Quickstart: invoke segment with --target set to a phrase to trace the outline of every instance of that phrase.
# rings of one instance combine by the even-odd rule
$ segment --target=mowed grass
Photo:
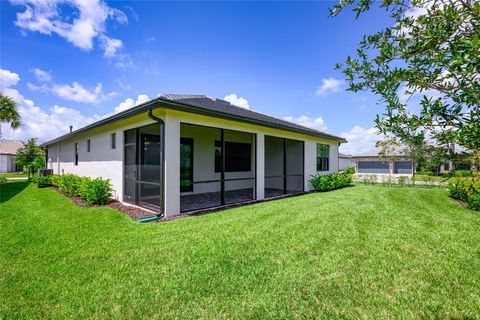
[[[312,194],[242,207],[221,212],[163,223],[141,224],[110,208],[80,208],[50,189],[38,189],[24,182],[11,182],[2,187],[0,203],[0,318],[102,319],[231,318],[280,319],[284,318],[357,319],[389,318],[416,319],[422,318],[457,319],[480,319],[480,213],[462,208],[449,198],[444,189],[404,188],[360,185],[332,192]]]
[[[0,173],[0,177],[11,178],[26,178],[28,177],[27,173],[22,172],[16,173],[18,172],[15,172],[11,173]]]

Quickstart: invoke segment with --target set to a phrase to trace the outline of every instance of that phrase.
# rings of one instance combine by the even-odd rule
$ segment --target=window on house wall
[[[329,145],[325,144],[317,144],[317,171],[328,171],[329,169]]]
[[[116,149],[116,133],[112,133],[111,136],[111,149]]]
[[[91,145],[90,147],[91,143],[90,139],[88,139],[87,142],[87,152],[90,152],[91,148]]]
[[[78,143],[74,143],[74,165],[77,166],[78,166]]]
[[[247,143],[243,143],[226,141],[225,144],[225,172],[244,172],[251,171],[251,144]],[[215,172],[221,172],[222,161],[221,148],[221,141],[215,141]]]

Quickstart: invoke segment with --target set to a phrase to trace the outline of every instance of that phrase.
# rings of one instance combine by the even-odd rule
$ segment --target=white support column
[[[257,133],[256,144],[256,194],[257,200],[264,200],[264,191],[265,185],[264,187],[265,177],[265,146],[264,141],[265,141],[263,133]]]
[[[60,170],[60,158],[61,160],[60,153],[61,151],[60,146],[60,142],[57,142],[56,156],[56,160],[57,172],[55,173],[59,174],[61,173]]]
[[[164,190],[165,204],[165,208],[164,212],[166,217],[175,215],[180,213],[180,123],[177,118],[167,114],[165,118],[165,173],[165,186]]]

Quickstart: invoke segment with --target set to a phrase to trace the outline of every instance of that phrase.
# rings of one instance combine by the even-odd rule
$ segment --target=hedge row
[[[313,187],[317,191],[327,191],[341,188],[349,186],[352,184],[352,175],[349,170],[341,173],[323,174],[317,174],[311,177],[309,181],[310,181]]]
[[[109,180],[98,178],[93,179],[88,177],[83,177],[72,174],[64,174],[62,175],[35,176],[33,180],[37,185],[39,187],[55,186],[62,191],[73,196],[81,198],[90,204],[95,204],[102,205],[110,202],[113,194],[113,190]]]
[[[471,179],[449,184],[448,189],[450,197],[466,202],[468,208],[473,210],[480,211],[480,178],[471,178]]]

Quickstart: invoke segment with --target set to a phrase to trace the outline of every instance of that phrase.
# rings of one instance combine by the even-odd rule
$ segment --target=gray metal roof
[[[327,137],[346,142],[344,138],[332,135],[310,128],[303,126],[255,111],[236,106],[227,101],[217,98],[213,98],[203,95],[190,95],[168,94],[164,94],[160,98],[166,99],[214,111],[242,117],[249,119],[253,119],[280,127],[283,129],[293,129],[307,131],[314,135],[323,135]]]
[[[202,95],[176,94],[164,94],[157,98],[101,120],[82,128],[42,144],[44,146],[63,140],[74,135],[118,120],[127,118],[146,111],[149,109],[162,108],[187,112],[221,118],[275,128],[334,140],[343,143],[347,141],[344,138],[326,133],[267,115],[233,105],[230,102]]]
[[[378,157],[381,149],[377,148],[365,152],[353,155],[352,157]],[[392,156],[408,156],[403,149],[398,149],[391,153]]]

